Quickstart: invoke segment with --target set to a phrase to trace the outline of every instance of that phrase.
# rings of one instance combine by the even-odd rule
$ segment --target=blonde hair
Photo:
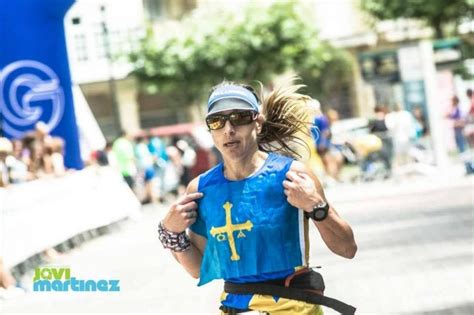
[[[274,152],[297,159],[301,159],[309,155],[310,149],[307,143],[303,139],[310,136],[310,130],[316,109],[312,105],[313,99],[306,95],[297,92],[305,86],[301,84],[295,84],[297,77],[289,77],[276,87],[269,93],[262,97],[263,101],[261,111],[265,118],[262,128],[262,130],[257,139],[261,150],[268,152]]]

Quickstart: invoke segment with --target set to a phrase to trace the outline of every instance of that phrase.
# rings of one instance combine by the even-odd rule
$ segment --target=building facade
[[[195,6],[195,0],[124,0],[120,1],[108,0],[78,0],[69,11],[65,19],[65,26],[69,57],[73,83],[79,86],[87,101],[104,134],[109,140],[115,137],[121,129],[134,134],[143,127],[149,127],[178,121],[175,111],[161,104],[159,96],[151,97],[141,94],[136,81],[131,74],[133,68],[128,59],[128,54],[137,48],[146,31],[147,27],[180,18]]]

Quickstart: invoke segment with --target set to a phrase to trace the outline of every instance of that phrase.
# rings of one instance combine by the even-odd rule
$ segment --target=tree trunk
[[[436,17],[432,19],[431,19],[430,23],[433,28],[434,28],[435,34],[436,39],[440,39],[444,37],[443,25],[442,21],[442,17]]]
[[[444,34],[441,24],[438,24],[434,26],[435,30],[435,34],[437,39],[440,39],[444,37]]]

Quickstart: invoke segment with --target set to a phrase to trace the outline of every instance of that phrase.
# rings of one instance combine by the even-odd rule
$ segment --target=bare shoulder
[[[196,192],[198,191],[199,177],[201,176],[196,176],[188,185],[186,191],[186,193],[191,193]]]
[[[299,161],[295,160],[291,163],[290,170],[291,171],[299,173],[305,173],[309,175],[312,175],[312,173],[305,164]]]

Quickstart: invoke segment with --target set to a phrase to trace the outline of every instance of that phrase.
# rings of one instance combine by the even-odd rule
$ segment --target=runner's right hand
[[[204,195],[198,191],[193,193],[185,194],[172,204],[166,216],[163,221],[163,225],[167,230],[172,232],[179,233],[184,231],[191,225],[196,221],[197,215],[197,204],[195,200],[199,199]]]

